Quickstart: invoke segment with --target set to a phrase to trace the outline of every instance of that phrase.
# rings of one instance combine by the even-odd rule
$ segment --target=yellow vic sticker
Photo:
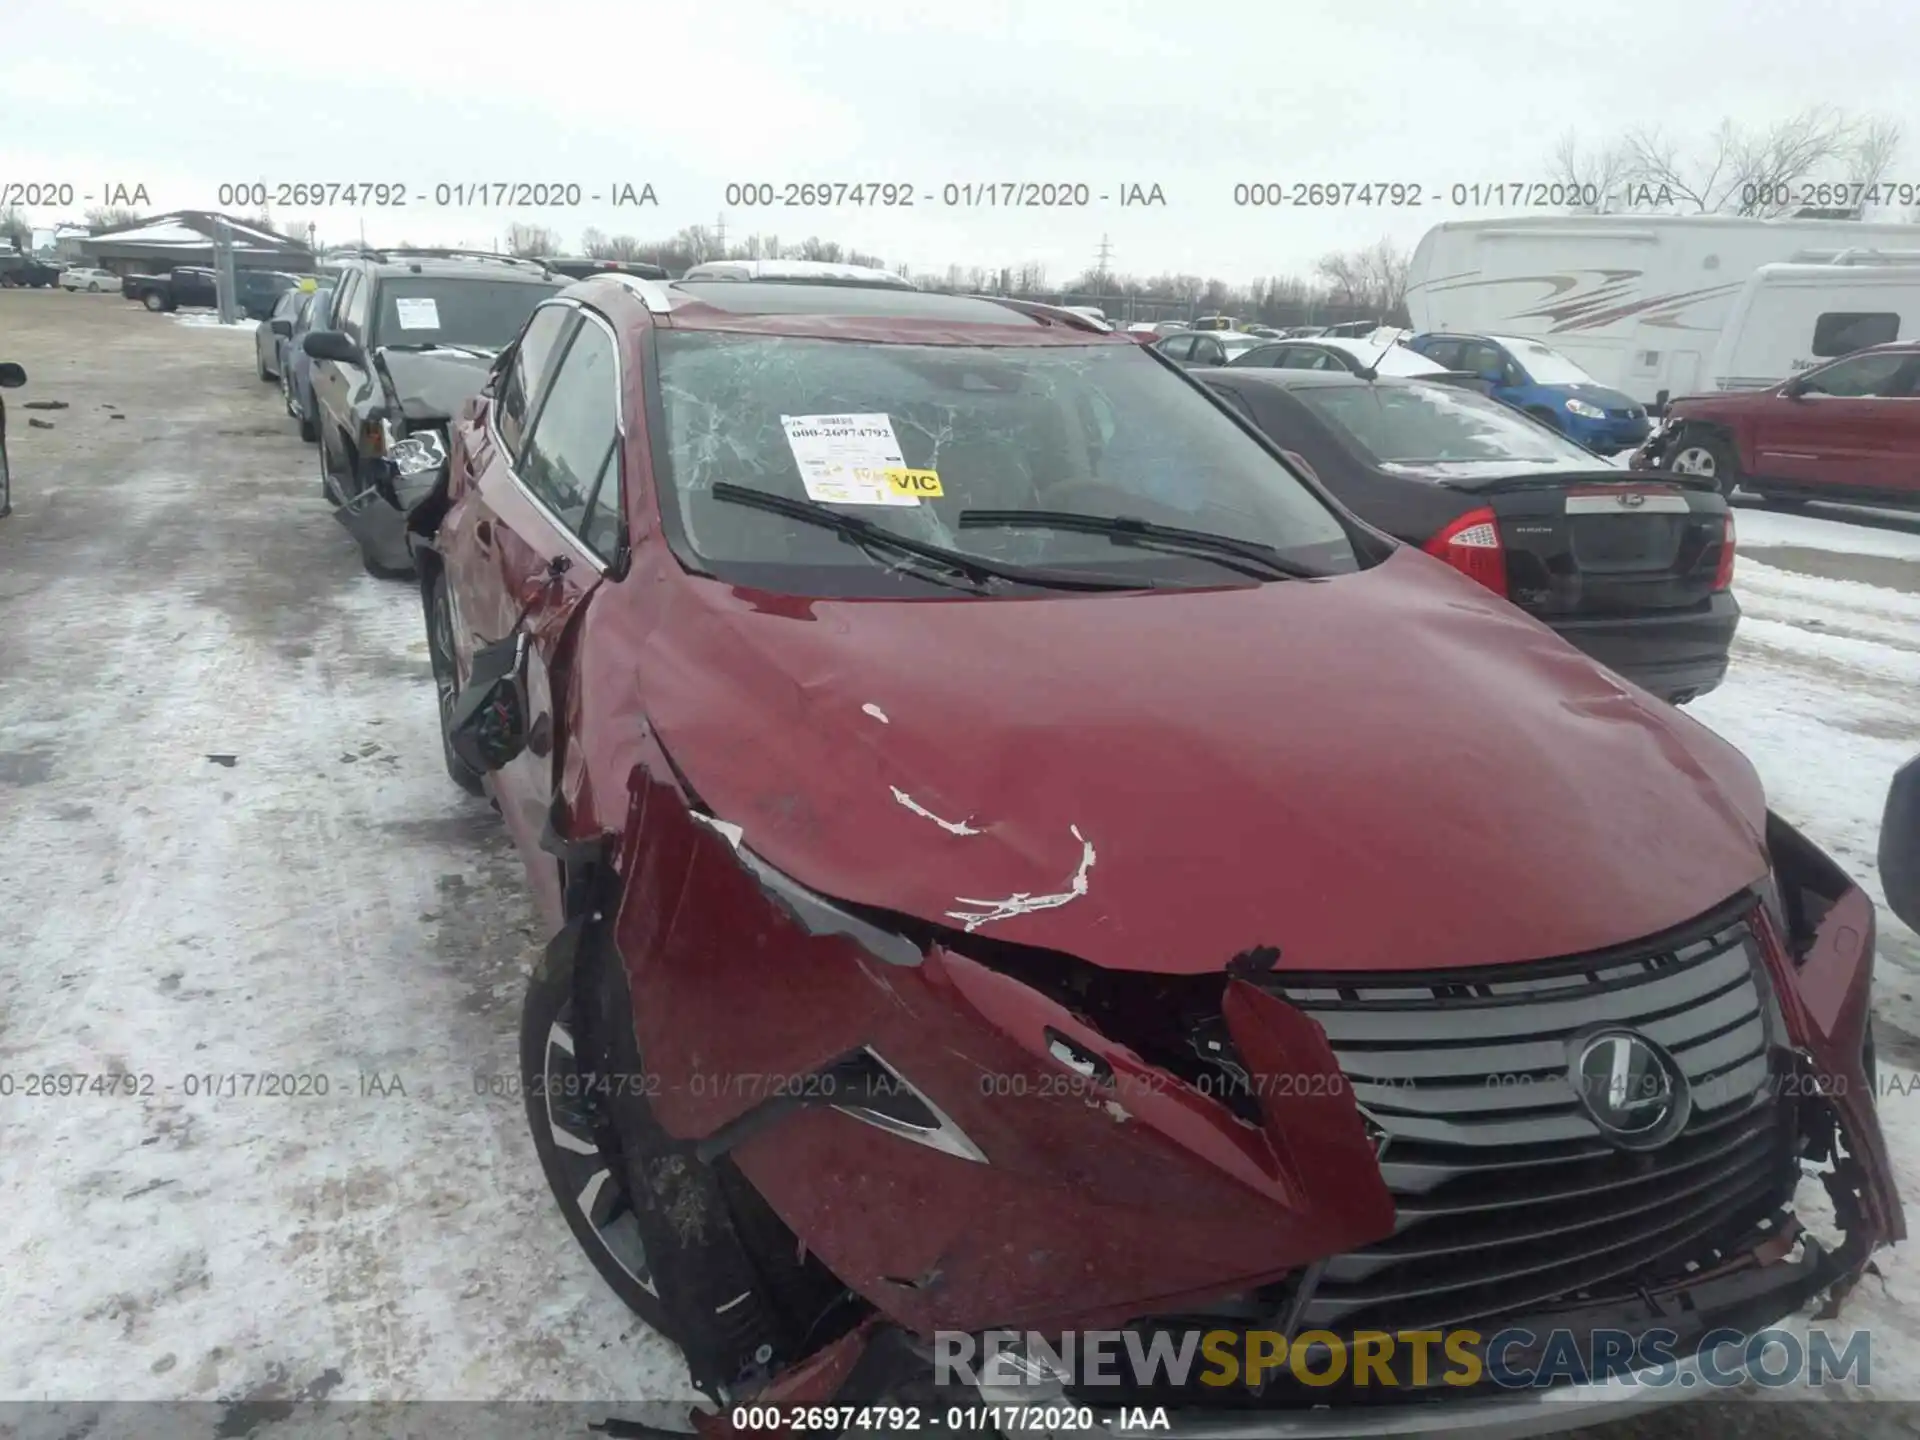
[[[890,467],[883,472],[889,487],[897,494],[918,498],[943,498],[943,491],[937,471]]]

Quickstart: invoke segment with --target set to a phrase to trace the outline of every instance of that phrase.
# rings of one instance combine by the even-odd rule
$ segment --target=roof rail
[[[988,300],[1034,318],[1061,323],[1094,333],[1114,333],[1114,325],[1097,321],[1081,313],[1051,304],[988,294],[981,294],[974,297]]]
[[[554,273],[544,262],[536,258],[517,256],[500,252],[465,248],[401,246],[397,247],[362,247],[342,253],[349,257],[365,258],[381,263],[407,258],[471,258],[532,267],[546,274]]]
[[[619,284],[632,291],[650,313],[661,314],[668,313],[672,307],[672,300],[667,290],[668,282],[660,281],[638,276],[623,271],[599,272],[588,279],[593,280],[607,280]]]

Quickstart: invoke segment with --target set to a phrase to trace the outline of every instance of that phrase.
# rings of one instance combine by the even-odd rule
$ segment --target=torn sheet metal
[[[967,821],[954,822],[944,819],[915,801],[911,796],[897,787],[890,787],[895,800],[909,811],[930,821],[952,834],[960,836],[980,835],[984,832],[974,827]]]
[[[969,911],[946,911],[947,917],[960,922],[968,934],[986,924],[1064,905],[1085,895],[1089,888],[1089,874],[1096,861],[1095,846],[1083,836],[1077,826],[1070,826],[1070,832],[1082,845],[1082,855],[1076,871],[1069,881],[1067,890],[1057,894],[1035,896],[1022,892],[1000,900],[987,900],[955,896],[955,904],[984,908]]]

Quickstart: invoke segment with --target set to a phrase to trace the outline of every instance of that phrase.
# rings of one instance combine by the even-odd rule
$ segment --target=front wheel
[[[1723,437],[1707,432],[1686,431],[1673,446],[1667,468],[1674,472],[1713,480],[1723,495],[1731,496],[1739,481],[1738,462],[1733,450]]]
[[[529,983],[522,1014],[519,1049],[521,1087],[538,1160],[568,1227],[596,1270],[624,1304],[654,1329],[665,1332],[667,1318],[650,1272],[617,1136],[585,1079],[600,1072],[575,1013],[574,964],[557,965],[543,956]]]
[[[88,293],[100,293],[101,287],[96,281],[86,286]]]
[[[150,312],[159,313],[164,311],[169,307],[164,297],[157,293],[150,292],[143,298],[143,304]]]
[[[451,742],[451,718],[460,688],[451,601],[445,569],[436,566],[426,589],[425,602],[428,650],[436,691],[444,761],[450,777],[462,789],[475,797],[485,794],[482,775],[458,757]]]

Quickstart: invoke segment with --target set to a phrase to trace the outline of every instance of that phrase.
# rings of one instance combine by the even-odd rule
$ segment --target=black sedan
[[[1740,611],[1731,590],[1734,553],[1733,517],[1718,490],[1694,477],[1623,470],[1494,399],[1444,382],[1328,371],[1226,367],[1193,373],[1363,519],[1401,541],[1419,546],[1505,597],[1620,674],[1677,705],[1715,688],[1724,676]]]

